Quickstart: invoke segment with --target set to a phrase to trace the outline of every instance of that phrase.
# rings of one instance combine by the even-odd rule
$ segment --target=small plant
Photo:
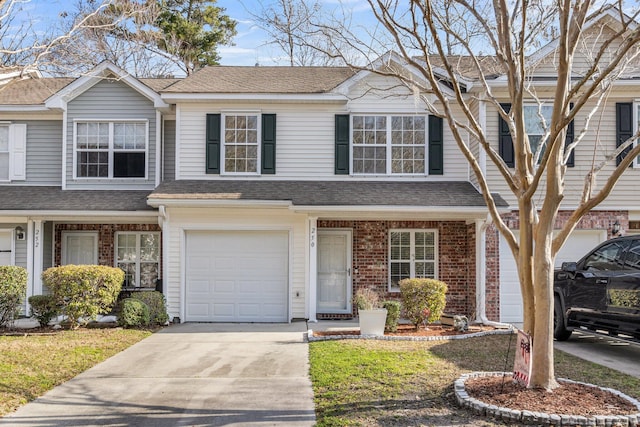
[[[150,323],[150,311],[149,306],[139,299],[131,298],[122,299],[120,314],[118,318],[118,325],[125,327],[135,327],[148,326]]]
[[[446,297],[447,285],[443,282],[433,279],[420,279],[415,278],[399,281],[402,303],[406,316],[414,325],[417,330],[421,324],[430,323],[439,320],[444,310],[446,303]]]
[[[95,318],[99,314],[109,313],[116,301],[124,280],[124,273],[120,268],[94,265],[66,265],[58,267],[49,268],[42,273],[42,279],[44,283],[51,291],[56,300],[62,302],[62,313],[66,315],[72,328],[78,327],[80,321],[87,322]]]
[[[387,315],[385,325],[385,331],[392,332],[397,332],[398,323],[400,316],[401,306],[400,302],[396,301],[385,301],[381,304],[387,311]]]
[[[0,325],[10,325],[19,314],[21,306],[25,298],[27,285],[27,269],[17,266],[0,266]]]
[[[380,296],[378,292],[372,287],[363,287],[358,289],[355,295],[355,303],[359,310],[371,310],[375,309],[380,308]]]
[[[31,307],[31,313],[32,317],[35,317],[41,327],[46,327],[53,318],[57,316],[60,311],[61,306],[60,305],[53,295],[32,295],[28,300]]]
[[[139,300],[145,303],[149,307],[150,315],[150,324],[163,325],[167,323],[169,319],[166,308],[166,303],[164,295],[160,292],[154,291],[152,292],[138,292],[132,293],[131,298]]]

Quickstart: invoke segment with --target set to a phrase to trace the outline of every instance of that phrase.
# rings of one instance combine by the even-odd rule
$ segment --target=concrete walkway
[[[289,324],[187,324],[171,326],[155,334],[56,388],[15,412],[0,419],[0,425],[23,426],[147,426],[159,427],[192,426],[312,426],[315,422],[313,394],[308,373],[308,346],[303,340],[303,333],[307,330],[305,321]]]

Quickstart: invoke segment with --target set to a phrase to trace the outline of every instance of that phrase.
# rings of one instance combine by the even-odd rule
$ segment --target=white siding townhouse
[[[207,67],[184,79],[135,79],[107,62],[83,78],[18,78],[0,86],[0,264],[24,265],[29,273],[28,295],[45,293],[39,274],[53,265],[95,263],[123,267],[128,289],[160,289],[167,298],[170,317],[177,321],[232,322],[287,322],[293,319],[350,318],[356,313],[352,298],[358,287],[374,286],[391,298],[398,297],[398,281],[407,277],[433,277],[448,283],[447,311],[480,319],[515,322],[522,318],[513,258],[487,219],[488,212],[470,169],[442,119],[429,115],[426,106],[386,77],[339,67]],[[595,243],[609,237],[615,223],[625,230],[640,228],[640,201],[636,188],[640,163],[625,175],[609,200],[581,222],[558,261],[576,259]],[[593,159],[615,149],[618,140],[637,128],[640,93],[639,79],[623,78],[612,92],[597,136],[588,136],[574,154],[572,170],[578,173]],[[511,143],[495,110],[480,100],[474,108],[508,164]],[[500,183],[496,172],[484,165],[499,204],[512,229],[518,228],[514,199]],[[537,59],[540,75],[548,75],[553,49],[546,49]],[[490,81],[497,94],[507,85],[499,73]],[[570,212],[575,201],[570,190],[561,217]],[[371,87],[389,87],[393,94],[371,91]],[[540,92],[554,82],[540,79]],[[569,182],[570,188],[581,188],[578,180]]]

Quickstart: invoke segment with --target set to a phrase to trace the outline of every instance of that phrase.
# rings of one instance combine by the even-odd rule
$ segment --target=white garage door
[[[287,231],[188,231],[186,235],[186,321],[219,322],[288,322],[288,278],[289,240]]]
[[[523,319],[522,300],[516,264],[508,245],[503,237],[500,236],[500,318],[502,322],[513,323],[521,323]],[[577,261],[581,258],[591,249],[606,239],[606,230],[574,230],[563,247],[557,255],[555,264],[556,268],[560,267],[563,262],[573,261]]]

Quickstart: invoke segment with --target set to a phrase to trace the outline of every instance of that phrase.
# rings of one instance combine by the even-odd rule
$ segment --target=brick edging
[[[483,331],[469,334],[445,336],[392,336],[386,335],[382,336],[366,335],[342,335],[314,336],[313,330],[309,329],[305,334],[305,340],[309,342],[350,339],[366,339],[390,341],[431,341],[454,340],[471,338],[492,335],[506,335],[514,333],[515,329],[498,329],[490,331]]]
[[[568,426],[637,427],[640,422],[640,402],[623,393],[614,389],[600,387],[596,385],[565,379],[559,379],[559,381],[578,384],[601,389],[612,393],[630,402],[638,409],[639,413],[627,415],[585,417],[567,414],[550,414],[523,410],[523,411],[487,404],[468,395],[465,388],[465,381],[470,378],[477,378],[481,377],[511,375],[511,373],[499,372],[471,372],[463,375],[454,382],[454,390],[457,402],[460,406],[468,409],[478,415],[498,419],[506,422],[547,426]]]

